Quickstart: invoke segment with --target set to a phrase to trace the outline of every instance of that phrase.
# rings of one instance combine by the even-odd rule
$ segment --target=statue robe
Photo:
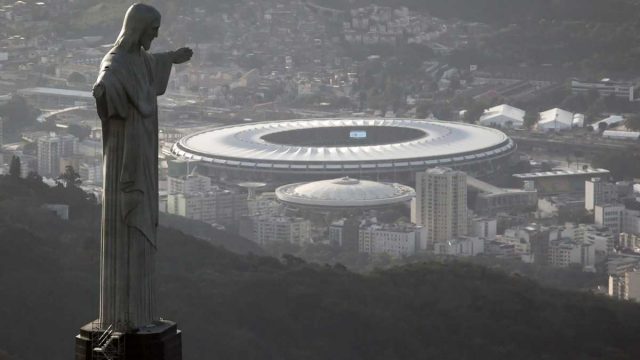
[[[152,323],[156,319],[154,274],[158,215],[158,130],[157,97],[165,92],[172,66],[171,56],[167,53],[150,54],[141,49],[137,54],[128,53],[116,47],[104,57],[94,91],[98,113],[102,123],[103,135],[104,190],[102,206],[101,258],[100,281],[100,322],[103,329],[113,324],[117,330],[128,330]]]

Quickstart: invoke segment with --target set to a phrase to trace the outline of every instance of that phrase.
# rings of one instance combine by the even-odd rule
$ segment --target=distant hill
[[[602,22],[622,22],[635,20],[638,9],[637,1],[625,0],[488,0],[354,0],[347,1],[341,0],[308,0],[319,5],[340,9],[350,9],[374,4],[384,6],[390,6],[395,8],[404,6],[414,10],[427,11],[435,16],[445,18],[457,18],[466,20],[497,24],[516,24],[524,20],[530,20],[537,21],[541,19],[601,21]]]
[[[351,273],[339,265],[327,266],[309,264],[288,255],[281,260],[253,255],[239,255],[164,227],[159,233],[158,275],[161,316],[178,322],[183,331],[184,360],[231,359],[386,359],[640,359],[640,306],[589,294],[548,289],[522,277],[514,277],[482,267],[461,263],[421,263],[363,275]],[[44,189],[20,193],[21,202],[6,192],[6,177],[0,177],[0,322],[0,349],[23,360],[36,359],[60,360],[72,358],[74,336],[80,326],[95,318],[98,305],[98,232],[97,215],[77,216],[66,222],[39,208],[32,194],[49,191]],[[24,186],[14,184],[14,191]]]

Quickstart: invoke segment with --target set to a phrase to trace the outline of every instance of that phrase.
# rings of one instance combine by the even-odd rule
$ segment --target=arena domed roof
[[[386,183],[355,179],[347,177],[337,179],[291,184],[282,186],[276,189],[276,195],[279,200],[289,204],[313,207],[373,207],[389,205],[409,201],[415,196],[415,191],[410,187],[395,183]]]

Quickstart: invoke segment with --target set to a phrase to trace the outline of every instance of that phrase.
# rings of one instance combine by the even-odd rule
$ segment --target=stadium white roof
[[[286,169],[294,169],[298,171],[349,170],[385,168],[395,169],[459,165],[500,158],[515,150],[515,143],[502,132],[498,130],[475,125],[432,120],[380,118],[368,119],[347,119],[317,119],[277,121],[243,124],[205,130],[185,137],[172,147],[172,153],[184,158],[204,162],[223,167],[269,169],[281,170]],[[411,140],[379,145],[321,146],[284,145],[266,141],[264,136],[281,132],[330,127],[360,128],[365,131],[372,127],[396,127],[419,130],[425,134]]]
[[[538,130],[561,130],[568,129],[572,128],[573,124],[573,113],[559,108],[554,108],[540,113],[540,118],[537,124]]]
[[[479,118],[479,125],[491,126],[489,125],[505,126],[520,127],[524,126],[524,121],[525,111],[515,107],[506,104],[502,104],[485,110],[483,115]]]
[[[355,179],[346,177],[337,179],[284,185],[276,189],[276,197],[283,202],[298,205],[316,207],[372,207],[388,205],[409,201],[415,196],[415,191],[410,187],[394,183],[385,183]]]

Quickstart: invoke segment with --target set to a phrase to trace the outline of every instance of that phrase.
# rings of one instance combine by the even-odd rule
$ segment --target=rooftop
[[[517,174],[512,175],[517,178],[524,179],[530,179],[550,177],[572,176],[593,175],[603,175],[611,173],[609,170],[597,168],[590,168],[588,169],[578,169],[574,170],[568,169],[556,170],[544,172],[527,173]]]
[[[415,191],[410,187],[394,183],[384,183],[343,177],[338,179],[292,184],[279,187],[276,191],[276,196],[280,201],[296,205],[315,207],[371,207],[389,205],[410,201],[415,195]]]
[[[485,182],[475,178],[467,175],[467,185],[472,188],[478,190],[483,193],[495,195],[511,193],[526,192],[538,192],[535,190],[530,191],[522,189],[516,189],[502,188]]]
[[[53,95],[73,97],[78,97],[90,99],[94,99],[92,93],[88,91],[84,91],[65,89],[56,88],[40,87],[36,87],[32,88],[26,88],[17,91],[21,94],[31,94],[38,95],[36,94],[47,95]]]

